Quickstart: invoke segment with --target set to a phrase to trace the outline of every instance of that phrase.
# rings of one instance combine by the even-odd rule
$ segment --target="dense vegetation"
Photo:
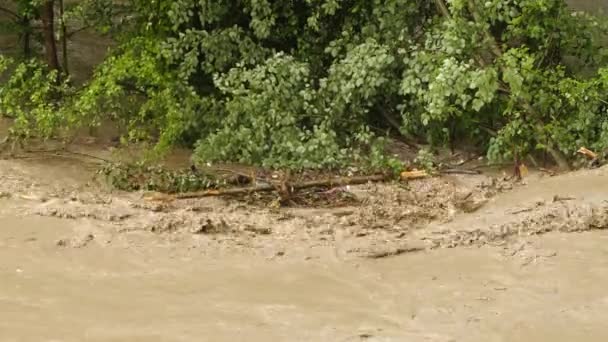
[[[1,12],[8,13],[3,29],[18,33],[21,54],[0,57],[0,67],[7,81],[0,86],[0,114],[16,119],[11,138],[50,137],[110,120],[124,129],[123,142],[150,142],[159,154],[178,144],[194,147],[195,162],[233,161],[272,167],[294,168],[331,168],[359,162],[377,168],[391,165],[382,148],[386,135],[440,146],[461,140],[482,147],[493,161],[546,150],[557,163],[566,164],[577,148],[583,145],[598,150],[608,148],[608,52],[603,48],[608,30],[608,20],[569,10],[563,0],[140,0],[83,0],[65,7],[62,0],[10,0]],[[117,44],[85,85],[69,82],[69,56],[60,51],[69,43],[70,31],[87,26],[113,38]]]

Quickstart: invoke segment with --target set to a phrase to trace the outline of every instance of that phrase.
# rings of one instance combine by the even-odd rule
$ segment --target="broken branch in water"
[[[396,256],[408,253],[412,253],[424,251],[425,249],[421,247],[400,247],[402,248],[391,249],[383,251],[375,252],[371,253],[365,257],[375,259],[379,259],[389,257]]]
[[[451,168],[453,169],[446,169],[440,170],[440,173],[443,174],[454,174],[473,175],[478,175],[482,173],[482,172],[478,170],[461,169],[457,169]]]
[[[274,191],[283,187],[286,187],[292,190],[298,190],[317,187],[329,187],[349,185],[362,184],[373,182],[381,182],[390,179],[390,176],[386,175],[372,175],[370,176],[344,177],[336,177],[327,179],[307,181],[303,182],[279,184],[261,184],[251,187],[245,187],[222,189],[217,189],[178,194],[174,197],[177,199],[189,199],[206,197],[225,196],[245,194],[257,192],[265,192]]]

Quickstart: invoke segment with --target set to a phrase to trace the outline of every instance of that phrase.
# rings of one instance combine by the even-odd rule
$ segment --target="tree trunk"
[[[57,48],[55,39],[54,24],[54,0],[46,0],[42,5],[41,18],[43,25],[43,35],[45,51],[46,60],[48,65],[51,70],[60,70],[57,52]]]
[[[66,24],[64,18],[64,0],[59,0],[60,21],[61,39],[62,51],[63,71],[65,75],[69,75],[68,60],[68,52],[67,31]]]
[[[26,16],[24,16],[21,23],[23,31],[23,54],[26,59],[31,57],[31,33],[30,18]]]

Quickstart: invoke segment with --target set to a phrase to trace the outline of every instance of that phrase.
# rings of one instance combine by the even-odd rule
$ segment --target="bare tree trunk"
[[[31,33],[30,18],[26,16],[24,16],[21,23],[23,32],[23,54],[25,58],[30,58],[31,56]]]
[[[48,65],[51,70],[60,70],[55,39],[54,24],[54,0],[46,0],[42,5],[41,18],[43,25],[43,37],[44,41],[45,51],[46,60]]]
[[[62,49],[62,64],[64,74],[67,75],[69,74],[68,63],[67,31],[65,22],[64,17],[64,0],[59,0],[60,22],[61,37]]]

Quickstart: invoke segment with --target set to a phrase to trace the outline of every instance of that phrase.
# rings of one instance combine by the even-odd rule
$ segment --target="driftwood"
[[[584,155],[588,159],[590,160],[589,165],[589,166],[593,168],[601,166],[604,162],[605,157],[604,157],[603,153],[599,154],[584,147],[582,147],[576,152],[579,154]]]
[[[452,168],[450,169],[445,169],[438,171],[442,174],[453,174],[472,175],[478,175],[483,173],[479,170],[459,169]]]
[[[386,175],[374,175],[370,176],[342,177],[337,177],[320,180],[316,180],[292,183],[288,183],[268,184],[269,183],[260,184],[250,187],[243,187],[223,189],[217,189],[193,192],[179,194],[175,195],[175,199],[189,199],[205,197],[225,196],[246,194],[250,193],[275,191],[285,187],[294,190],[298,190],[317,187],[329,187],[349,185],[362,184],[370,182],[381,182],[390,179],[390,176]]]
[[[401,180],[407,181],[408,180],[412,180],[424,178],[428,177],[430,175],[424,170],[415,170],[411,171],[405,171],[401,172],[400,176]]]
[[[584,147],[582,147],[576,152],[583,155],[587,157],[587,158],[591,160],[595,160],[598,159],[598,154]]]

